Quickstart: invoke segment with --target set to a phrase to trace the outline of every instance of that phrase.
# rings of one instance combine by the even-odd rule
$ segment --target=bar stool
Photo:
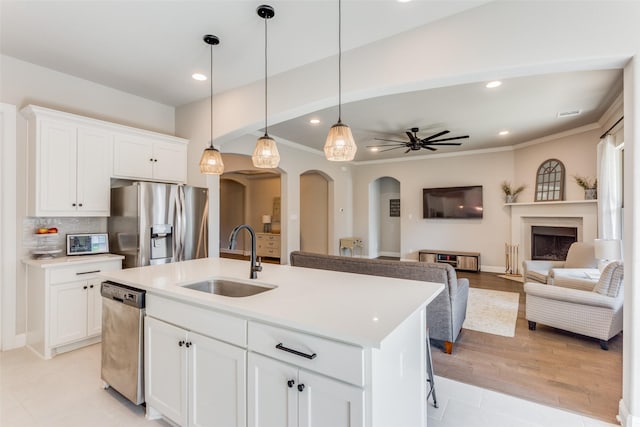
[[[435,389],[435,384],[434,379],[432,358],[430,342],[429,335],[429,330],[427,327],[426,336],[426,351],[427,355],[426,359],[427,377],[428,388],[427,401],[431,395],[433,402],[433,407],[438,408]]]

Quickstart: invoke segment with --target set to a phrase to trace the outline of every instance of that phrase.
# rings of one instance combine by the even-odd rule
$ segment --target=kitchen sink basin
[[[182,287],[208,293],[230,297],[245,297],[271,290],[273,287],[251,284],[224,279],[213,279],[211,280],[203,281],[185,285]]]

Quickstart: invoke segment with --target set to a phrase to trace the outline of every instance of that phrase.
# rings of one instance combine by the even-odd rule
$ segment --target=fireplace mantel
[[[578,228],[578,241],[593,241],[597,236],[597,200],[574,200],[572,201],[530,202],[504,204],[511,212],[511,244],[519,246],[519,261],[530,258],[530,234],[532,225],[555,226],[574,226]]]
[[[598,200],[573,200],[569,201],[552,201],[530,202],[525,202],[505,203],[505,206],[524,206],[547,205],[558,205],[581,204],[596,204]]]

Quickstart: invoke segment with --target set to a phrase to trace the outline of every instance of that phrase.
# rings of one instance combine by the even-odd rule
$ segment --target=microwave
[[[109,252],[108,237],[107,233],[85,233],[81,234],[67,234],[67,255],[82,255],[101,254]]]

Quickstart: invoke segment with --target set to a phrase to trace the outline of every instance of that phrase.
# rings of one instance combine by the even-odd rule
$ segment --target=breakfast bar
[[[319,425],[350,426],[426,425],[426,306],[444,289],[442,284],[267,264],[254,280],[249,280],[249,262],[229,259],[200,259],[189,261],[101,273],[102,279],[146,291],[145,342],[145,390],[148,418],[164,417],[182,426],[194,423],[210,425],[306,425],[306,420]],[[231,296],[234,288],[251,289],[248,296]]]

